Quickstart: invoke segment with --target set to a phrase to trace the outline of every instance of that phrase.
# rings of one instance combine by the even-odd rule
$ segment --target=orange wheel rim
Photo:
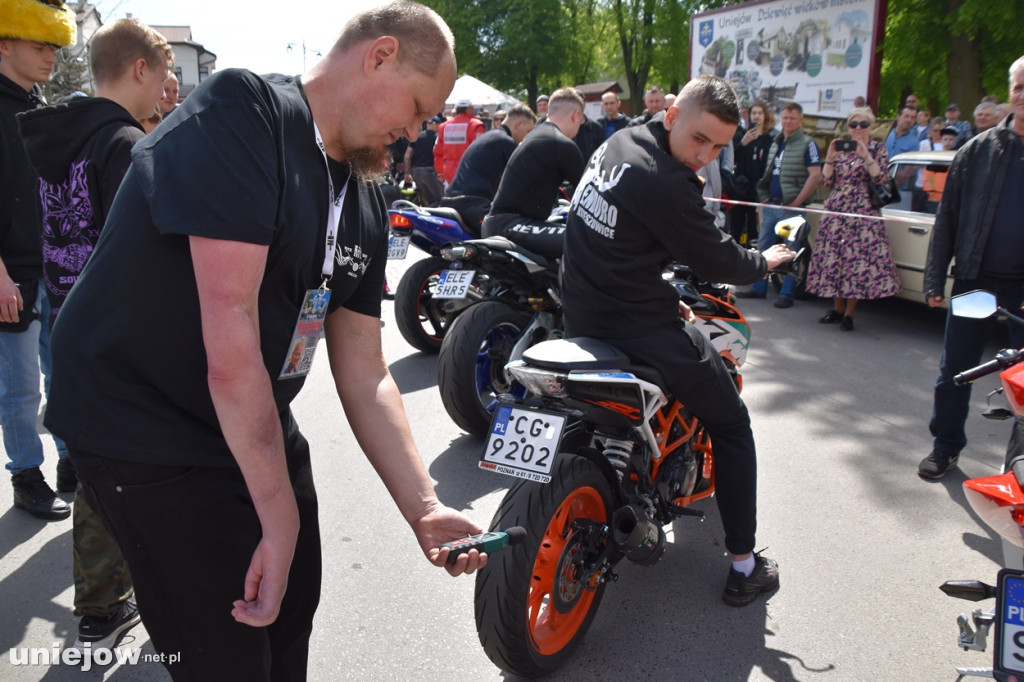
[[[607,521],[607,513],[600,492],[588,486],[576,489],[563,501],[551,520],[542,538],[532,573],[527,603],[529,630],[536,651],[544,656],[556,654],[568,645],[584,623],[595,596],[594,590],[585,590],[580,580],[567,587],[564,575],[558,575],[559,560],[567,544],[571,522],[580,518],[590,519],[603,523]],[[582,591],[568,613],[560,613],[554,606],[553,590],[570,588]]]

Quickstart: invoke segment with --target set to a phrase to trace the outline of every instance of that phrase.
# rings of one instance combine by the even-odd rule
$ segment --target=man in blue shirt
[[[630,120],[627,116],[621,113],[620,108],[621,102],[618,94],[612,91],[608,91],[603,94],[601,98],[601,105],[604,115],[596,121],[602,126],[604,133],[604,139],[610,138],[612,134],[620,130],[628,125]]]
[[[918,118],[918,110],[905,104],[900,106],[899,115],[896,119],[896,127],[891,130],[886,138],[886,151],[891,159],[897,155],[906,152],[918,152],[921,148],[921,142],[913,131],[914,124]],[[900,189],[913,189],[910,185],[914,178],[914,173],[904,173],[895,177]]]

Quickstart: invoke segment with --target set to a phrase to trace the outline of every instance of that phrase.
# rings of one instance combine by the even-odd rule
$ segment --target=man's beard
[[[359,147],[357,148],[344,150],[344,157],[352,172],[360,181],[371,182],[376,182],[384,176],[390,164],[391,152],[387,147],[376,148],[368,147]]]

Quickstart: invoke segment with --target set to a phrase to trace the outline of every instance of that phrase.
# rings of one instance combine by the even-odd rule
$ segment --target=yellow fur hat
[[[77,38],[77,27],[75,13],[67,7],[62,0],[0,0],[0,37],[48,43],[60,47],[64,47],[74,44]]]

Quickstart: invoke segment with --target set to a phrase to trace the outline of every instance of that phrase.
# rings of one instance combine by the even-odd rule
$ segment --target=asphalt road
[[[720,596],[728,566],[714,502],[703,503],[706,521],[684,518],[673,523],[670,546],[661,562],[648,569],[620,563],[620,581],[611,585],[582,647],[552,680],[771,680],[776,681],[955,680],[954,666],[990,665],[991,655],[957,649],[955,617],[976,605],[947,598],[937,588],[946,579],[977,578],[993,581],[1001,560],[1000,541],[969,511],[960,488],[965,479],[999,472],[1008,424],[983,420],[979,414],[996,379],[985,379],[975,390],[968,445],[957,470],[940,482],[925,482],[916,475],[917,462],[931,449],[927,426],[943,328],[943,313],[899,300],[863,303],[852,334],[814,322],[829,306],[824,300],[801,301],[790,310],[776,310],[769,301],[742,301],[754,335],[742,376],[759,449],[759,546],[780,563],[782,589],[740,610],[723,605]],[[505,677],[484,655],[474,631],[472,578],[453,579],[429,564],[351,436],[322,355],[293,409],[313,449],[320,503],[326,574],[310,652],[310,680],[496,680]],[[69,666],[14,665],[9,649],[69,647],[78,622],[71,614],[71,521],[43,523],[11,507],[11,488],[2,484],[0,494],[0,668],[1,680],[167,680],[141,627],[132,631],[123,646],[142,652],[143,661],[84,672]],[[475,468],[482,442],[459,431],[444,413],[436,389],[436,357],[412,351],[396,331],[390,303],[385,303],[385,352],[403,396],[421,454],[443,501],[487,525],[512,479]],[[46,474],[53,480],[56,455],[46,436]],[[393,286],[403,264],[391,263],[389,269]]]

